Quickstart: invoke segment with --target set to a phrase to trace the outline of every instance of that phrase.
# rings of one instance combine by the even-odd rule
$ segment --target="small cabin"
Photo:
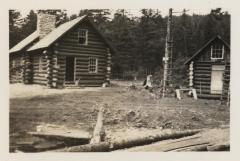
[[[10,49],[10,83],[16,83],[16,82],[28,84],[36,84],[45,85],[51,88],[62,88],[68,86],[101,86],[105,83],[110,83],[111,65],[111,56],[114,51],[113,47],[99,31],[91,20],[86,16],[79,17],[60,25],[61,26],[56,27],[56,16],[54,15],[43,13],[38,13],[37,30],[16,45]]]
[[[230,94],[230,47],[228,43],[223,40],[220,36],[216,36],[209,41],[201,48],[189,59],[184,63],[187,67],[188,71],[188,82],[190,88],[195,88],[197,92],[199,98],[205,98],[222,99],[229,98]]]

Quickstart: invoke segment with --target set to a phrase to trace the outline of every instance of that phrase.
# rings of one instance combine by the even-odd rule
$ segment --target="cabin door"
[[[223,75],[225,68],[225,66],[223,65],[214,65],[212,66],[211,81],[211,94],[222,94],[223,82]]]
[[[75,77],[74,79],[75,75],[74,77],[75,69],[75,57],[66,57],[66,66],[65,77],[65,81],[74,81]]]

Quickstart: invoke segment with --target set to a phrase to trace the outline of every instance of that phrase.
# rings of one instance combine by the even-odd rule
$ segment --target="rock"
[[[130,110],[127,114],[127,116],[132,116],[132,117],[136,115],[136,113],[134,111]]]
[[[200,119],[198,117],[194,116],[191,118],[193,121],[200,121]]]

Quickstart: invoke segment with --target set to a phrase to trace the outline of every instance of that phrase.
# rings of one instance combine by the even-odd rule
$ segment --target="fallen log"
[[[229,151],[230,149],[230,144],[228,143],[224,143],[222,144],[218,144],[210,146],[207,147],[207,150],[210,151]]]
[[[101,105],[99,111],[96,124],[93,134],[93,135],[91,139],[90,144],[96,144],[104,141],[105,137],[105,131],[103,125],[103,118],[104,120],[103,116],[104,108],[108,107],[107,106],[107,104],[103,104],[105,105]]]
[[[132,139],[128,139],[118,140],[111,143],[107,142],[105,142],[94,144],[89,144],[78,146],[71,147],[62,149],[55,150],[53,151],[64,152],[101,152],[112,151],[120,149],[128,148],[136,146],[144,145],[153,143],[154,142],[170,139],[175,139],[187,136],[190,136],[200,132],[202,130],[189,130],[185,131],[167,131],[159,134],[148,136]]]
[[[175,148],[166,150],[167,151],[163,151],[166,152],[170,151],[172,152],[187,151],[207,151],[207,147],[209,144],[209,142],[205,142],[201,143],[201,142],[199,143],[187,145],[177,146]]]
[[[102,143],[90,144],[89,144],[77,146],[70,147],[56,150],[53,151],[58,152],[108,152],[110,149],[111,144],[107,142],[100,142]]]
[[[61,141],[65,142],[65,144],[76,144],[74,145],[79,144],[77,145],[82,144],[88,144],[90,140],[90,137],[85,135],[81,135],[81,134],[80,132],[79,136],[71,135],[57,134],[42,132],[30,132],[27,134],[31,134],[33,136],[40,137],[38,138],[43,138],[48,140],[52,140]]]

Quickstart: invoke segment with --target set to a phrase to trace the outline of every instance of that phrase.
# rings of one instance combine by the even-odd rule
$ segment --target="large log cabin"
[[[218,99],[229,98],[230,92],[230,48],[229,44],[224,41],[220,36],[216,36],[209,41],[200,49],[189,59],[185,63],[186,66],[187,64],[188,74],[189,86],[196,89],[199,98],[209,98]]]
[[[56,16],[44,13],[38,13],[37,30],[20,42],[17,45],[10,49],[10,83],[14,83],[19,82],[27,84],[38,84],[45,85],[51,88],[60,88],[68,86],[101,86],[105,83],[109,83],[111,70],[111,54],[114,53],[114,49],[111,45],[97,29],[94,24],[87,16],[82,16],[56,27]]]

